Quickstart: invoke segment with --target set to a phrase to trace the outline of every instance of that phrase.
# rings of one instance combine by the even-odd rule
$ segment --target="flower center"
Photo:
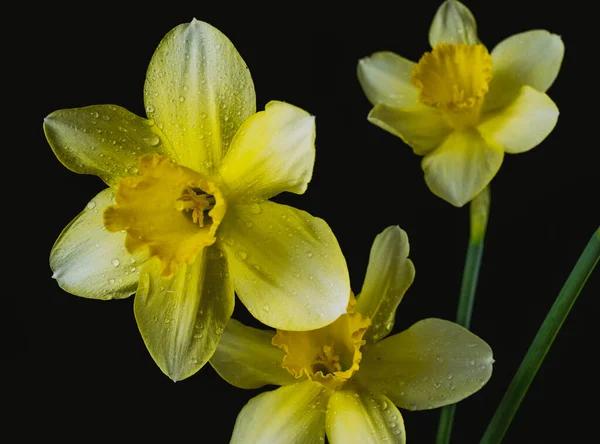
[[[287,352],[281,365],[297,378],[305,376],[331,389],[339,389],[359,368],[359,363],[362,357],[360,348],[365,342],[362,338],[364,333],[371,323],[370,319],[358,313],[353,312],[354,299],[352,296],[348,311],[331,324],[316,330],[299,332],[277,330],[277,334],[273,338],[272,343]]]
[[[116,205],[107,208],[104,213],[104,225],[107,230],[113,232],[125,230],[127,234],[124,245],[131,254],[148,247],[150,257],[157,257],[161,262],[161,275],[167,278],[172,276],[179,265],[192,263],[203,248],[214,243],[216,231],[225,214],[226,206],[222,193],[215,182],[195,171],[177,164],[166,157],[155,155],[144,155],[139,159],[138,175],[122,179],[117,185],[115,194]]]
[[[472,126],[478,122],[482,103],[487,92],[492,74],[492,58],[486,48],[480,44],[470,45],[443,43],[435,46],[431,52],[425,52],[412,72],[411,82],[420,89],[419,101],[425,105],[439,109],[454,128],[461,129]]]

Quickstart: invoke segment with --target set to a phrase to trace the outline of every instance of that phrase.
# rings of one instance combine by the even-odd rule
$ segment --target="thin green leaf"
[[[497,444],[501,442],[515,415],[528,389],[560,329],[582,289],[600,257],[600,228],[598,228],[588,243],[564,285],[542,324],[510,385],[498,407],[479,444]]]

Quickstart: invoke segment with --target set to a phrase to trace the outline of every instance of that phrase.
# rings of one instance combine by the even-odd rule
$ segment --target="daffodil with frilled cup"
[[[387,228],[374,240],[364,283],[357,303],[352,296],[347,312],[330,325],[312,331],[298,332],[279,330],[275,332],[251,328],[231,319],[210,363],[222,377],[234,386],[248,389],[273,384],[283,387],[259,395],[250,400],[238,415],[233,432],[231,443],[268,443],[287,444],[324,442],[325,433],[332,444],[349,443],[405,443],[406,437],[402,415],[396,406],[411,410],[430,409],[457,402],[479,390],[490,378],[493,364],[492,351],[484,341],[466,329],[452,322],[431,318],[416,323],[403,332],[387,337],[393,329],[396,309],[414,277],[414,266],[408,257],[409,247],[407,235],[397,226]]]
[[[115,105],[101,105],[55,111],[45,118],[44,131],[58,159],[73,172],[98,175],[109,187],[94,197],[58,238],[51,252],[50,265],[60,286],[72,294],[94,299],[121,299],[136,293],[134,304],[135,317],[146,346],[161,370],[174,380],[186,379],[204,365],[212,354],[234,308],[234,290],[253,315],[267,325],[288,330],[308,330],[326,326],[345,312],[350,292],[346,263],[333,233],[323,220],[291,207],[267,200],[284,191],[303,194],[312,175],[315,152],[315,120],[309,113],[284,102],[269,102],[264,111],[256,112],[254,85],[246,64],[226,36],[208,24],[195,20],[172,29],[161,41],[150,62],[143,92],[148,120]]]
[[[430,29],[429,38],[432,51],[426,52],[417,64],[389,51],[376,52],[358,62],[358,78],[367,97],[374,106],[367,117],[370,122],[399,137],[418,155],[423,156],[422,167],[427,185],[434,194],[459,207],[470,201],[489,184],[500,168],[506,153],[513,154],[526,152],[541,143],[556,126],[559,110],[546,93],[558,75],[564,53],[564,46],[560,37],[545,30],[534,30],[515,34],[502,41],[490,52],[478,39],[475,19],[468,8],[457,0],[447,0],[439,7]]]

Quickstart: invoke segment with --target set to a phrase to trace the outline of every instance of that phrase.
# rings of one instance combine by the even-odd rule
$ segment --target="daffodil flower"
[[[232,385],[249,389],[271,384],[284,386],[273,391],[261,394],[250,400],[239,414],[233,432],[231,443],[277,443],[282,444],[323,442],[325,433],[332,444],[347,443],[405,443],[405,433],[402,415],[396,406],[411,410],[430,409],[457,402],[479,390],[491,376],[493,359],[490,347],[477,336],[455,323],[433,318],[420,321],[404,331],[386,338],[393,328],[396,308],[413,280],[415,271],[409,258],[408,237],[399,227],[393,225],[377,236],[372,247],[364,284],[357,303],[352,296],[347,312],[330,325],[312,331],[296,332],[279,330],[275,332],[251,328],[231,319],[210,362],[219,374]]]
[[[526,152],[541,143],[555,127],[559,114],[557,106],[545,93],[557,77],[564,54],[564,46],[560,37],[545,30],[533,30],[513,35],[500,42],[490,53],[478,39],[475,19],[467,7],[455,0],[448,0],[441,5],[434,18],[428,36],[433,51],[426,52],[416,64],[392,52],[382,51],[362,59],[358,62],[358,78],[367,97],[374,106],[367,117],[370,122],[399,137],[418,155],[423,156],[422,167],[427,185],[434,194],[459,207],[470,201],[491,182],[502,164],[505,152],[513,154]]]
[[[234,290],[255,318],[270,326],[292,330],[309,330],[329,324],[346,311],[350,289],[346,263],[334,235],[325,222],[305,212],[267,200],[284,191],[303,194],[312,175],[315,152],[315,119],[300,108],[281,102],[269,102],[263,112],[255,111],[255,92],[249,70],[231,42],[220,31],[205,23],[196,20],[173,29],[164,37],[150,61],[143,93],[148,120],[112,104],[55,111],[44,120],[45,135],[59,160],[73,172],[99,175],[110,187],[99,193],[62,233],[51,251],[50,263],[60,287],[73,294],[94,299],[121,299],[136,293],[133,312],[146,345],[161,370],[174,380],[186,379],[204,365],[211,356],[234,308]]]

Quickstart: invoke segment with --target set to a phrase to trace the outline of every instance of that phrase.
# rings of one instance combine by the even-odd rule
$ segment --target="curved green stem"
[[[517,411],[529,387],[567,316],[600,257],[600,228],[598,228],[590,240],[570,274],[532,342],[520,366],[486,430],[479,444],[497,444],[501,442]]]
[[[456,318],[456,322],[466,328],[470,326],[478,278],[483,252],[485,234],[489,217],[490,199],[490,190],[487,186],[470,204],[470,234],[462,280]],[[436,440],[436,444],[448,444],[450,440],[455,412],[456,404],[442,407]]]

